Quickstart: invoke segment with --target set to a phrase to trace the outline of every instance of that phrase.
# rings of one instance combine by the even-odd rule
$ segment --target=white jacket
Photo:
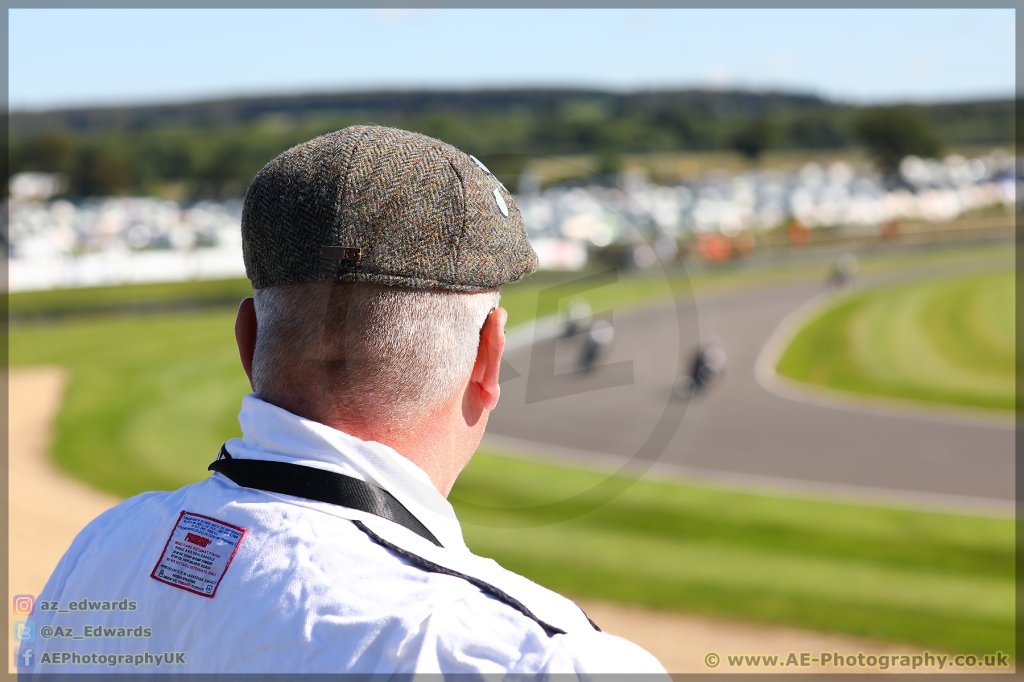
[[[22,672],[321,673],[665,673],[655,657],[626,640],[598,631],[576,604],[467,550],[454,510],[421,469],[385,445],[360,440],[316,422],[303,419],[248,395],[239,417],[245,436],[225,444],[233,459],[267,459],[330,470],[364,480],[389,491],[440,540],[441,548],[396,523],[354,509],[240,487],[220,474],[172,492],[150,492],[129,499],[95,519],[78,535],[49,580],[32,615],[34,640],[20,645],[33,650]]]

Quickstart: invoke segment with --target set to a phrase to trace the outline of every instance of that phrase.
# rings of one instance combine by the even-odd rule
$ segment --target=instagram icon
[[[15,614],[27,616],[32,614],[34,609],[34,603],[35,599],[33,595],[15,595],[13,598],[13,609]]]

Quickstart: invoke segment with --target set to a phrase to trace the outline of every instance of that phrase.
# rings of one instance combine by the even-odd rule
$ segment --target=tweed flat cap
[[[329,280],[368,282],[386,285],[478,292],[518,280],[536,269],[538,262],[512,196],[479,161],[448,144],[420,134],[381,126],[354,126],[305,142],[279,155],[257,174],[246,193],[242,216],[243,255],[247,274],[255,289],[295,283]]]

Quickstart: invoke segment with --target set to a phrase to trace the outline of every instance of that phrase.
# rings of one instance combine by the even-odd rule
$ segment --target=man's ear
[[[491,311],[481,330],[477,356],[470,381],[473,384],[482,408],[489,411],[494,409],[498,401],[500,392],[499,377],[501,358],[505,343],[504,330],[508,315],[506,310],[500,307]]]
[[[254,305],[254,300],[251,296],[241,301],[236,318],[234,330],[241,361],[251,386],[255,390],[252,381],[252,368],[257,332],[257,320]]]

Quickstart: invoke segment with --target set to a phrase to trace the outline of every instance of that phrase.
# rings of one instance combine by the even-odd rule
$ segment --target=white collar
[[[243,434],[242,439],[234,438],[226,443],[227,451],[235,458],[281,461],[334,471],[374,484],[390,492],[448,548],[466,548],[460,524],[450,503],[439,493],[423,470],[388,446],[374,441],[365,441],[320,423],[300,417],[260,399],[253,393],[243,398],[239,419]]]

